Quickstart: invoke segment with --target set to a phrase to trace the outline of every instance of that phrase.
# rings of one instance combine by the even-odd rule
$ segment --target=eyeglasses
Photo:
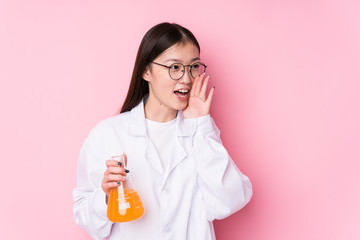
[[[174,80],[178,80],[183,77],[183,76],[185,72],[185,67],[190,67],[190,75],[194,78],[204,73],[205,73],[207,67],[204,63],[198,62],[194,63],[190,65],[184,65],[180,63],[174,63],[169,66],[164,65],[159,63],[153,62],[151,63],[153,63],[163,67],[165,67],[169,69],[169,73],[170,77]]]

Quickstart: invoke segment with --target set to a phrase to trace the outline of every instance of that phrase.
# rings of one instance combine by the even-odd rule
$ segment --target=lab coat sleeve
[[[106,168],[102,153],[105,145],[100,140],[94,129],[93,129],[84,142],[79,156],[77,170],[77,185],[73,192],[73,199],[75,202],[73,209],[74,218],[77,224],[86,230],[90,234],[93,239],[104,239],[110,235],[112,224],[107,218],[107,206],[105,200],[106,195],[105,194],[101,187],[102,178]]]
[[[197,170],[199,189],[203,198],[206,214],[209,221],[216,219],[222,219],[238,211],[248,203],[252,196],[252,186],[248,177],[243,174],[237,167],[222,144],[219,131],[210,115],[197,118],[197,127],[193,141],[193,154]]]

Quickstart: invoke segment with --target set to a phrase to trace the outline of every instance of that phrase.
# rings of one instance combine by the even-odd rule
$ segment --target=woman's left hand
[[[209,79],[208,75],[205,79],[205,74],[202,74],[194,80],[190,93],[190,97],[189,99],[188,106],[183,110],[182,111],[184,118],[198,118],[206,115],[209,114],[210,108],[211,103],[215,87],[212,87],[206,99],[206,91]]]

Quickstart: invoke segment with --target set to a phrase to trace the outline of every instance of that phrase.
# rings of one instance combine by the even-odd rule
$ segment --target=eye
[[[179,64],[173,64],[170,66],[170,70],[173,71],[179,71],[181,69],[181,65]]]
[[[195,70],[200,68],[200,64],[198,63],[196,63],[192,65],[192,68],[195,69]]]

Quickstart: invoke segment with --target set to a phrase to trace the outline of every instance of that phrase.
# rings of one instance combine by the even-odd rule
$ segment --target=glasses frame
[[[196,62],[190,65],[185,65],[181,63],[174,63],[169,66],[168,66],[155,62],[152,61],[151,63],[157,64],[157,65],[168,68],[169,69],[168,71],[170,78],[174,80],[178,80],[182,78],[184,76],[186,67],[190,67],[190,74],[194,79],[197,78],[193,76],[192,71],[193,65],[198,64],[202,65],[205,68],[204,71],[205,74],[207,66],[204,63],[200,62]],[[176,79],[171,76],[170,71],[172,66],[176,64],[178,64],[183,66],[182,75],[178,78],[176,78]]]

